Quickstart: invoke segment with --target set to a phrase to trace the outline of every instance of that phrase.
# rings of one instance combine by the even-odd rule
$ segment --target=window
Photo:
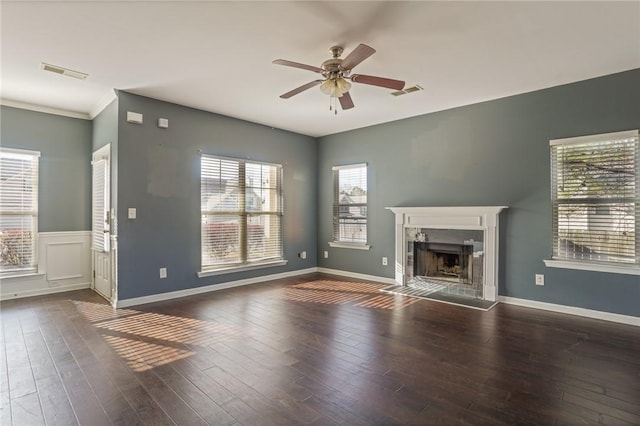
[[[282,167],[279,165],[251,162],[238,159],[225,158],[203,155],[201,161],[201,255],[202,271],[212,270],[235,269],[239,267],[275,263],[283,261],[282,228]]]
[[[367,240],[367,164],[354,164],[356,165],[337,166],[333,167],[334,198],[333,211],[333,229],[334,239],[329,245],[336,247],[348,247],[368,249]]]
[[[640,225],[640,148],[638,130],[550,141],[553,219],[553,259],[575,262],[634,267],[640,266],[640,236],[638,232]]]
[[[35,272],[37,267],[37,252],[36,248],[38,213],[38,176],[39,152],[4,148],[0,148],[0,274],[7,275]]]

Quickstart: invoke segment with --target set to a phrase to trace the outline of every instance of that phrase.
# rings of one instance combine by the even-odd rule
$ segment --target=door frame
[[[108,208],[106,213],[109,220],[109,247],[107,253],[109,260],[109,297],[97,291],[95,285],[95,254],[94,250],[90,245],[91,257],[91,288],[99,295],[106,298],[112,305],[116,303],[117,298],[116,293],[114,275],[114,238],[112,233],[114,229],[113,218],[111,182],[112,163],[111,154],[111,142],[99,148],[92,153],[91,163],[92,167],[92,177],[93,175],[93,162],[99,159],[107,159],[107,177],[105,185],[105,191],[107,195],[108,203]],[[93,210],[94,186],[92,180],[91,190],[92,210],[92,240],[93,238]]]

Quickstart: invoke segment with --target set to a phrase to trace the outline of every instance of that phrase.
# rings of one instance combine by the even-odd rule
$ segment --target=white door
[[[94,289],[110,302],[112,298],[111,260],[110,251],[110,233],[111,229],[109,217],[110,205],[110,144],[107,145],[94,152],[92,159],[92,174],[93,178],[92,191],[92,256]]]

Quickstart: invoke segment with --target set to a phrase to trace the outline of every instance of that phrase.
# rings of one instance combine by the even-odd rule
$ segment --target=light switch
[[[136,215],[137,213],[136,208],[128,208],[128,219],[136,219]]]

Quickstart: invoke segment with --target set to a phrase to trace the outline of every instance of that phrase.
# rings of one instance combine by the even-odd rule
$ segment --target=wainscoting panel
[[[38,273],[15,277],[3,278],[0,287],[0,300],[47,294],[91,287],[90,231],[72,231],[70,232],[44,232],[38,234]]]

